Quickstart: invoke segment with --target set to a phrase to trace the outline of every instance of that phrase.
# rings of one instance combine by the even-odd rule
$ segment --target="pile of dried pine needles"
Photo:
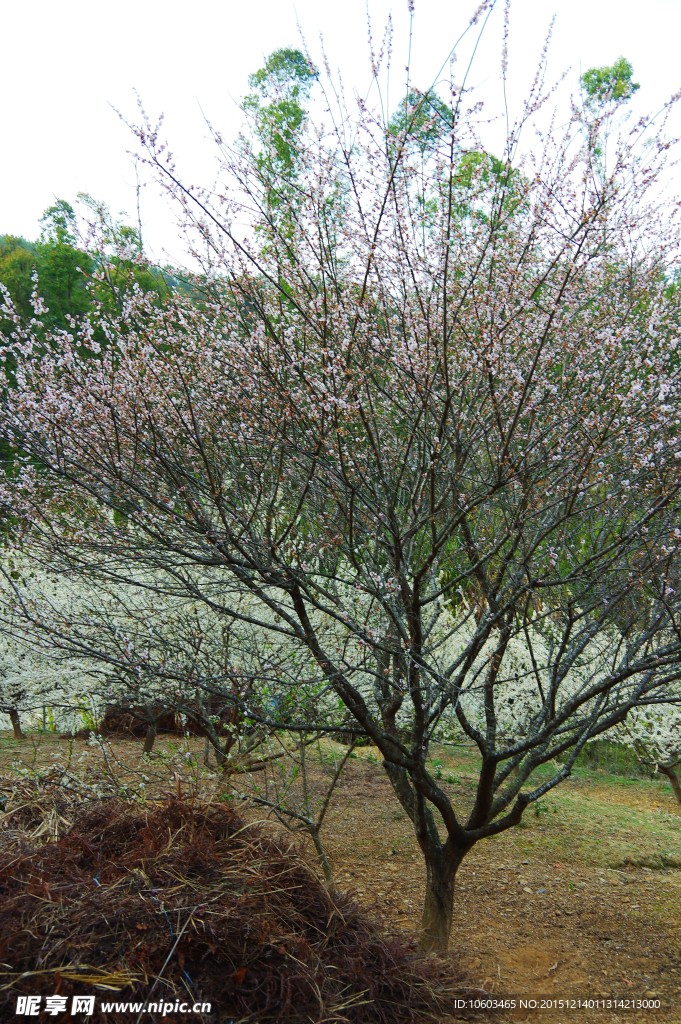
[[[387,933],[348,895],[331,895],[294,843],[275,837],[264,823],[248,825],[225,805],[194,805],[177,800],[145,810],[114,799],[86,809],[71,805],[46,807],[21,805],[15,792],[0,859],[0,1002],[12,1007],[19,993],[94,994],[128,1000],[211,1002],[211,1019],[268,1022],[360,1022],[366,1024],[449,1019],[455,1015],[455,999],[462,994],[463,979],[455,977],[450,961],[422,956],[402,938]],[[92,1021],[107,1020],[98,1009]]]

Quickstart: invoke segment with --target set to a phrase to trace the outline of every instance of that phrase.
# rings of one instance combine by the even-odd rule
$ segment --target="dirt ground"
[[[561,786],[526,815],[522,826],[478,845],[467,857],[458,873],[451,955],[468,973],[471,983],[497,999],[515,1000],[515,1008],[502,1011],[494,1020],[551,1024],[640,1021],[681,1024],[681,811],[668,786],[658,780],[634,782],[585,771]],[[417,930],[424,891],[424,866],[409,822],[397,802],[372,749],[363,748],[348,763],[321,833],[338,886],[353,892],[390,926],[410,933]],[[206,799],[221,798],[216,773],[201,767],[203,748],[199,741],[166,740],[159,744],[153,762],[140,762],[140,743],[115,739],[107,753],[119,787],[140,788],[139,799],[153,800],[175,790],[178,783]],[[3,789],[28,772],[57,779],[67,763],[72,774],[104,788],[101,751],[83,741],[46,736],[17,743],[5,735],[0,738],[0,774]],[[442,747],[434,764],[443,785],[462,812],[471,803],[476,763],[471,752]],[[247,816],[262,819],[267,812],[252,806]],[[659,1008],[639,1008],[638,1001],[660,1001]]]
[[[630,866],[618,869],[592,865],[566,855],[558,862],[542,840],[546,826],[532,823],[519,836],[509,833],[477,845],[458,871],[452,953],[478,986],[499,997],[516,999],[516,1010],[501,1016],[510,1021],[540,1020],[545,1024],[579,1021],[660,1020],[674,1024],[681,1021],[681,871]],[[424,869],[409,824],[377,767],[354,761],[326,827],[325,841],[341,886],[355,889],[362,899],[376,904],[382,916],[406,930],[417,928],[424,890]],[[620,1007],[608,1009],[520,1009],[519,1000],[538,1000],[661,1000],[659,1010]],[[574,800],[586,795],[587,785],[580,781],[565,784]],[[659,794],[681,825],[681,809]]]

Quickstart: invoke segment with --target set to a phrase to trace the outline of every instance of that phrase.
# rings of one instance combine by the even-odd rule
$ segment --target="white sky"
[[[297,18],[315,56],[321,31],[332,67],[341,69],[346,86],[365,93],[369,82],[365,0],[344,0],[336,3],[292,0],[118,0],[113,5],[96,0],[5,0],[2,9],[2,59],[0,65],[0,121],[3,145],[0,161],[0,232],[37,237],[39,215],[57,197],[73,201],[82,190],[135,217],[134,170],[128,152],[135,141],[110,106],[135,119],[135,88],[153,118],[163,110],[167,135],[180,170],[195,184],[211,183],[215,161],[200,110],[230,138],[242,121],[236,105],[247,90],[247,75],[263,65],[263,57],[279,47],[299,45]],[[576,87],[580,70],[613,62],[621,53],[631,61],[640,87],[632,105],[635,113],[655,111],[681,84],[678,49],[681,38],[681,0],[515,0],[511,9],[510,59],[511,103],[517,105],[532,74],[552,15],[558,16],[551,47],[550,73],[556,76],[570,67],[570,86]],[[415,31],[411,65],[414,83],[427,87],[477,5],[469,0],[416,0]],[[149,188],[143,192],[142,211],[147,244],[161,261],[183,262],[171,213]],[[408,22],[406,0],[369,0],[375,38],[391,9],[395,26],[393,103],[401,97]],[[476,58],[472,80],[486,96],[498,87],[502,0],[498,4]],[[468,52],[464,44],[459,52],[459,68]]]

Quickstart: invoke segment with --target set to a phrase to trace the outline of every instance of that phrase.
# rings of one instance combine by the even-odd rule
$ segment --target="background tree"
[[[4,635],[8,653],[20,661],[28,651],[42,652],[48,672],[66,661],[72,675],[63,697],[49,702],[63,711],[86,710],[91,721],[105,729],[120,719],[145,727],[144,753],[151,753],[161,720],[206,737],[220,769],[226,774],[262,768],[269,758],[265,749],[271,730],[268,724],[270,706],[276,704],[278,722],[286,728],[288,717],[294,721],[294,734],[302,718],[321,718],[300,705],[311,698],[309,686],[301,697],[301,676],[306,671],[289,644],[276,643],[260,629],[254,630],[247,622],[253,602],[243,601],[241,621],[222,615],[220,608],[187,599],[186,594],[164,593],[165,578],[147,573],[140,575],[136,589],[117,586],[112,581],[85,579],[62,564],[61,573],[43,565],[35,550],[28,546],[25,550],[7,549],[0,565],[0,634]],[[216,581],[206,574],[199,578],[200,586],[210,588]],[[22,693],[35,695],[23,671]],[[81,683],[72,669],[80,664]],[[118,524],[125,526],[125,516],[119,514]]]
[[[633,67],[625,57],[619,57],[612,66],[592,67],[581,76],[582,98],[583,105],[582,116],[588,138],[587,148],[591,155],[591,168],[597,180],[606,180],[608,176],[607,168],[608,142],[616,127],[617,120],[622,125],[626,119],[625,106],[639,88],[639,84],[632,81]]]
[[[403,99],[389,121],[389,131],[399,146],[414,146],[423,154],[433,150],[451,131],[452,114],[450,109],[440,98],[434,90],[423,92],[413,87]]]
[[[681,784],[677,772],[681,763],[681,694],[677,704],[663,705],[653,708],[636,709],[615,732],[617,739],[625,743],[633,749],[641,763],[666,776],[671,784],[677,802],[681,805]]]
[[[41,236],[36,246],[39,262],[35,268],[38,278],[38,293],[49,309],[47,324],[67,329],[70,317],[82,317],[90,308],[91,302],[86,279],[93,269],[92,257],[78,248],[78,234],[76,216],[72,206],[64,200],[58,200],[46,210],[41,219]]]
[[[212,304],[195,305],[179,296],[161,305],[138,291],[117,315],[100,315],[109,345],[95,361],[75,358],[82,337],[60,337],[59,356],[37,343],[34,326],[16,327],[17,387],[7,390],[4,435],[25,457],[3,481],[3,499],[19,516],[27,542],[49,570],[132,591],[152,584],[156,593],[192,601],[249,630],[256,647],[275,642],[292,666],[276,683],[295,703],[258,702],[268,728],[331,729],[349,712],[378,749],[397,798],[412,822],[427,870],[422,944],[442,949],[451,931],[456,870],[473,845],[519,823],[527,806],[566,778],[585,743],[626,720],[632,709],[670,702],[681,671],[680,588],[681,436],[677,295],[666,286],[679,258],[676,217],[650,198],[668,147],[660,135],[638,161],[634,149],[647,124],[617,142],[610,172],[594,188],[593,157],[578,116],[523,161],[519,139],[545,98],[536,84],[500,158],[504,174],[465,154],[481,152],[478,117],[451,82],[449,129],[425,156],[366,105],[309,135],[297,152],[295,230],[273,215],[257,158],[237,151],[218,194],[194,193],[179,180],[154,129],[144,124],[138,132],[149,162],[187,213],[196,204],[198,232],[211,240],[225,287]],[[426,766],[436,730],[452,722],[478,747],[482,765],[470,805],[455,805]],[[502,727],[520,689],[531,691],[521,735]],[[252,210],[252,234],[232,235],[233,211]],[[264,660],[254,672],[255,690],[275,698]],[[289,169],[272,164],[273,189],[290,187]],[[458,204],[464,167],[468,176],[468,202]],[[538,782],[538,767],[555,767]]]
[[[20,713],[35,728],[37,712],[49,705],[51,721],[62,730],[89,726],[100,735],[118,729],[143,730],[142,755],[151,755],[159,729],[202,735],[206,741],[205,765],[211,748],[226,794],[267,808],[291,831],[302,832],[312,840],[327,884],[333,887],[333,877],[320,832],[333,795],[356,742],[348,733],[346,749],[338,755],[333,743],[319,744],[325,730],[309,733],[298,728],[301,721],[324,721],[324,708],[301,707],[301,665],[289,645],[276,644],[271,636],[215,613],[204,604],[157,593],[150,575],[137,590],[90,586],[76,575],[47,573],[30,551],[6,553],[0,567],[0,710],[10,716],[16,739],[22,739]],[[278,731],[268,723],[275,704]],[[312,700],[309,684],[302,699]]]
[[[252,136],[251,141],[243,140],[247,160],[257,173],[257,191],[261,207],[266,210],[268,219],[276,225],[280,249],[282,242],[288,242],[295,231],[296,219],[295,211],[299,201],[297,181],[301,160],[300,149],[306,125],[307,107],[312,86],[319,74],[301,50],[285,48],[274,51],[267,59],[264,66],[249,77],[249,85],[254,91],[244,98],[243,109],[251,122]],[[288,252],[285,248],[279,258],[288,258]],[[274,237],[269,232],[268,240],[271,245]]]
[[[33,314],[31,296],[35,286],[33,276],[37,276],[37,292],[49,309],[42,319],[46,327],[68,329],[70,317],[83,316],[92,307],[87,285],[87,276],[94,269],[91,255],[77,247],[77,230],[75,213],[71,205],[63,200],[58,200],[41,216],[41,236],[35,243],[5,235],[0,242],[0,280],[8,289],[19,314],[28,320]]]
[[[581,83],[587,98],[587,103],[595,107],[601,107],[608,103],[618,105],[628,101],[641,86],[637,83],[632,82],[633,72],[633,67],[627,59],[621,56],[610,66],[594,67],[587,70],[581,77]]]
[[[269,739],[269,746],[275,750],[270,758],[271,770],[265,774],[261,783],[257,783],[249,774],[245,776],[247,781],[243,788],[243,795],[256,805],[267,808],[288,831],[309,836],[313,843],[326,884],[333,890],[335,884],[331,867],[321,836],[321,831],[333,796],[348,760],[354,753],[355,739],[351,737],[345,750],[338,752],[332,743],[327,742],[322,746],[320,733],[309,734],[302,731],[297,736],[297,743],[291,743],[291,733],[282,738],[274,732]]]
[[[129,293],[136,288],[160,302],[172,289],[181,285],[180,276],[169,270],[153,266],[144,255],[140,230],[113,216],[107,204],[94,199],[86,193],[80,193],[78,197],[86,224],[86,234],[84,242],[94,257],[92,272],[92,292],[102,307],[119,311]]]
[[[259,148],[254,161],[262,175],[272,182],[290,181],[295,176],[311,87],[319,75],[304,54],[298,49],[285,48],[274,51],[267,59],[264,66],[249,77],[249,86],[255,91],[245,96],[242,108],[252,117]]]
[[[8,290],[18,315],[29,320],[34,313],[31,297],[34,290],[47,308],[41,319],[45,330],[70,330],[72,319],[83,319],[93,308],[93,291],[101,302],[112,304],[119,309],[128,291],[134,286],[161,296],[179,283],[172,273],[150,266],[143,256],[138,230],[113,216],[106,205],[83,193],[79,195],[80,208],[90,223],[80,226],[74,208],[66,200],[58,199],[41,216],[41,234],[35,242],[12,236],[0,236],[0,281]],[[0,321],[0,326],[6,334],[11,328],[9,321]]]

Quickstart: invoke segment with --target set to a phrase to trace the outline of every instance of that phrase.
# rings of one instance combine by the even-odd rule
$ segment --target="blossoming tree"
[[[681,763],[681,700],[677,704],[635,709],[615,732],[617,739],[633,749],[640,762],[666,776],[672,787],[677,802],[681,805],[681,784],[677,772]]]
[[[100,674],[98,664],[87,664],[47,645],[26,644],[21,638],[26,631],[15,622],[14,635],[0,636],[0,714],[8,717],[16,740],[24,739],[22,725],[45,727],[48,717],[53,728],[76,729],[83,726],[83,711],[88,712],[90,703],[86,694],[99,683]]]
[[[222,616],[206,602],[198,603],[180,595],[160,592],[163,583],[152,573],[140,574],[135,587],[89,580],[69,571],[56,572],[44,565],[34,545],[6,549],[0,561],[0,630],[5,658],[0,664],[3,701],[8,707],[21,704],[24,709],[44,700],[48,680],[59,688],[59,696],[51,695],[49,705],[61,709],[61,718],[83,710],[95,726],[106,725],[107,710],[146,727],[144,753],[151,753],[160,721],[169,717],[206,737],[222,770],[242,771],[259,759],[257,752],[270,733],[262,707],[277,698],[281,715],[285,689],[294,692],[301,672],[291,651],[274,645],[261,630],[255,631],[245,623]],[[247,599],[241,610],[246,616],[253,606]],[[300,710],[299,698],[292,706]]]
[[[471,847],[519,823],[526,807],[566,778],[585,743],[626,719],[632,710],[668,701],[681,672],[679,298],[670,281],[677,265],[676,217],[654,198],[667,143],[642,122],[609,144],[609,169],[594,149],[579,113],[523,149],[528,126],[545,100],[540,74],[499,160],[486,155],[479,137],[479,116],[455,81],[438,101],[408,86],[398,122],[362,103],[352,112],[340,105],[320,126],[301,128],[295,181],[283,181],[290,216],[271,217],[278,172],[243,148],[230,152],[220,138],[224,179],[216,191],[195,192],[184,185],[156,130],[144,123],[137,134],[147,159],[197,232],[196,255],[211,254],[211,293],[200,305],[177,297],[160,307],[139,294],[128,297],[120,316],[99,317],[106,345],[98,349],[90,323],[42,342],[34,324],[17,322],[11,344],[16,368],[5,398],[2,430],[17,456],[5,475],[1,496],[45,564],[103,585],[136,588],[152,575],[156,592],[183,597],[280,644],[303,666],[294,683],[329,699],[299,704],[299,730],[349,714],[378,748],[397,799],[411,820],[426,866],[423,945],[442,949],[452,929],[456,870]],[[433,735],[449,718],[477,746],[482,763],[470,806],[458,805],[426,766]],[[514,734],[501,724],[519,690],[532,692],[522,730]],[[562,763],[538,782],[534,773],[560,755]],[[274,728],[279,713],[276,699],[266,714]]]

